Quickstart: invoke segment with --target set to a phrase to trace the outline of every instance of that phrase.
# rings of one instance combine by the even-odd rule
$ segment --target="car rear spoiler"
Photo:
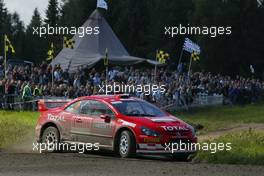
[[[38,110],[41,112],[49,110],[55,108],[64,106],[66,104],[72,100],[70,99],[40,99],[38,102]]]

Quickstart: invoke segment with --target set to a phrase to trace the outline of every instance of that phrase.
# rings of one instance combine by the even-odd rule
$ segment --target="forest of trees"
[[[185,36],[192,39],[201,46],[202,51],[199,62],[194,63],[194,70],[204,70],[216,73],[228,74],[234,76],[237,74],[248,76],[250,73],[249,65],[253,65],[256,71],[257,76],[264,78],[263,68],[264,66],[264,58],[263,54],[264,48],[264,6],[261,0],[108,0],[109,9],[103,13],[105,17],[130,54],[139,57],[154,59],[156,50],[161,49],[169,53],[171,57],[170,64],[175,69],[178,62]],[[55,0],[50,0],[44,17],[42,18],[37,8],[34,10],[30,24],[24,25],[17,13],[10,13],[6,7],[4,1],[0,0],[0,47],[1,51],[0,56],[4,53],[3,40],[4,34],[7,34],[13,43],[16,50],[15,58],[18,58],[30,60],[36,63],[40,63],[47,59],[47,51],[52,41],[55,45],[57,54],[62,48],[62,36],[47,36],[43,38],[33,35],[33,31],[32,27],[37,27],[49,24],[51,26],[57,25],[68,26],[80,26],[87,20],[89,16],[96,7],[96,0],[62,0],[62,4]],[[232,35],[212,38],[205,35],[189,36],[179,35],[173,38],[164,35],[164,26],[177,26],[180,24],[194,26],[232,26]],[[183,53],[183,61],[187,63],[189,58],[188,53]],[[10,53],[7,58],[14,58]]]

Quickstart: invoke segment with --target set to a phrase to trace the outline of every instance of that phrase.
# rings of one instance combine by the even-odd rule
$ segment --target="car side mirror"
[[[108,115],[106,114],[100,115],[100,118],[103,119],[104,119],[105,123],[110,123],[111,121],[111,117]]]

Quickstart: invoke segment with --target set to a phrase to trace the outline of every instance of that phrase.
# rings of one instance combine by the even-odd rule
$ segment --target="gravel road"
[[[106,176],[110,175],[117,176],[149,176],[147,175],[156,176],[168,175],[191,176],[250,176],[264,176],[264,166],[236,165],[225,165],[203,164],[188,163],[182,162],[177,162],[162,158],[139,157],[134,159],[122,159],[106,153],[98,154],[59,153],[51,154],[23,153],[0,153],[0,176],[45,176],[54,175],[63,176],[67,175],[90,176]]]

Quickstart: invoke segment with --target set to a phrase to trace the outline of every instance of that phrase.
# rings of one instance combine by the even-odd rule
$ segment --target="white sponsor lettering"
[[[183,126],[160,126],[166,131],[188,131],[189,129]]]
[[[48,119],[54,121],[65,121],[64,116],[57,116],[50,114],[48,114]]]

